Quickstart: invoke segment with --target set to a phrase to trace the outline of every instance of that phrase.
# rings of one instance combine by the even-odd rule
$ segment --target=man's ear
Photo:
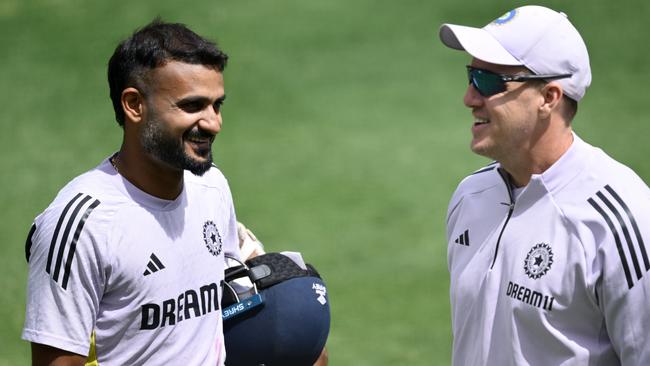
[[[559,83],[555,82],[549,82],[541,89],[541,93],[544,99],[542,104],[539,109],[542,118],[549,118],[552,111],[560,106],[560,102],[563,96],[563,92],[562,88]]]
[[[143,120],[144,107],[145,109],[144,100],[144,95],[140,91],[132,87],[130,87],[123,90],[121,96],[121,101],[122,107],[124,111],[126,119],[137,124]]]

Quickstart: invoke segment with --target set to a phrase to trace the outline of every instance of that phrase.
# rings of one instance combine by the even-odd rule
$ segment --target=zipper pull
[[[500,204],[506,206],[508,206],[510,210],[513,210],[514,208],[514,202],[512,203],[505,202],[501,202]]]

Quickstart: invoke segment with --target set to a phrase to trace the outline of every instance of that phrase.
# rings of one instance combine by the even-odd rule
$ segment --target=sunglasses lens
[[[500,93],[506,90],[506,86],[500,75],[484,70],[472,68],[468,68],[468,75],[469,81],[479,92],[482,96],[487,97]]]

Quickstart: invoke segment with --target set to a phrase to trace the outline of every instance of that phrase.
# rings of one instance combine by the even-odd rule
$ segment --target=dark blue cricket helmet
[[[226,273],[222,303],[226,352],[226,366],[312,366],[318,358],[325,345],[329,333],[330,323],[330,307],[325,284],[316,270],[309,263],[304,270],[290,258],[280,253],[268,253],[250,259],[243,265],[229,268]],[[248,277],[255,287],[253,296],[245,298],[238,297],[230,284],[234,279]]]

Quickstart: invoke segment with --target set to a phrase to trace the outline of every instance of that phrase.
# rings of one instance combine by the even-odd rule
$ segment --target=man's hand
[[[265,253],[263,244],[256,238],[252,231],[245,227],[242,223],[238,222],[237,225],[238,230],[239,245],[241,253],[241,259],[244,261],[254,257]]]
[[[328,353],[326,348],[324,348],[321,354],[316,362],[313,366],[327,366],[328,364]]]

